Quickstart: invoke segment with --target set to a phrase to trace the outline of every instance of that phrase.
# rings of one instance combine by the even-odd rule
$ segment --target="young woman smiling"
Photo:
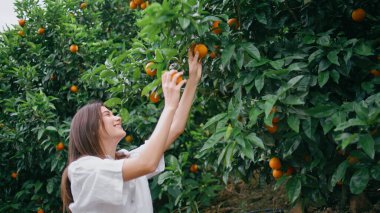
[[[202,72],[202,66],[198,59],[198,52],[194,57],[190,49],[188,54],[189,70],[189,78],[176,84],[177,79],[184,73],[173,70],[162,75],[162,83],[165,105],[155,129],[145,144],[130,152],[124,150],[116,151],[117,144],[126,134],[122,127],[121,117],[116,116],[100,102],[90,103],[78,110],[71,123],[68,162],[62,176],[61,187],[61,195],[63,203],[63,211],[76,212],[153,212],[151,196],[148,184],[148,178],[164,170],[163,154],[178,137],[184,131],[190,110]],[[186,82],[186,86],[181,98],[180,92],[181,88]]]

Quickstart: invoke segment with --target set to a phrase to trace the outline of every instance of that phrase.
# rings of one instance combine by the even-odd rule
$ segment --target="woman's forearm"
[[[179,104],[179,106],[176,111],[175,114],[166,143],[166,148],[167,150],[170,146],[178,137],[184,131],[189,115],[191,107],[193,103],[196,92],[198,81],[193,81],[190,79],[187,83]]]

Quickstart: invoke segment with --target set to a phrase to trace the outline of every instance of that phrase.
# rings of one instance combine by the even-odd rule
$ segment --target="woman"
[[[189,78],[176,85],[176,79],[184,73],[173,70],[162,75],[162,85],[165,101],[165,105],[155,129],[144,145],[129,153],[125,150],[116,152],[117,144],[126,134],[121,125],[121,118],[112,114],[113,113],[99,102],[89,104],[81,108],[74,117],[71,124],[69,148],[68,164],[62,176],[61,189],[61,195],[64,207],[62,211],[77,212],[153,212],[152,202],[147,179],[163,170],[164,166],[163,159],[163,154],[184,130],[202,71],[202,66],[198,59],[198,52],[194,56],[189,49]],[[180,89],[186,82],[186,86],[181,98]],[[119,159],[122,154],[124,158]]]

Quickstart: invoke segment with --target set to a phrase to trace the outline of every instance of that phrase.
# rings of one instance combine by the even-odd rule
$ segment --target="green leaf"
[[[287,118],[287,122],[289,126],[289,127],[297,133],[299,133],[300,120],[299,119],[296,115],[289,115],[288,120]]]
[[[293,71],[299,71],[306,68],[308,65],[307,63],[301,62],[296,62],[298,63],[293,63],[289,65],[288,70]]]
[[[319,72],[318,75],[318,83],[321,89],[328,81],[329,77],[329,72],[325,71],[323,72]]]
[[[258,137],[257,137],[256,133],[252,133],[250,134],[245,138],[249,141],[254,145],[260,148],[265,149],[265,147],[263,141]]]
[[[233,126],[232,128],[231,124],[229,124],[226,130],[225,134],[224,139],[227,140],[229,139],[233,130]]]
[[[211,125],[226,117],[227,115],[227,113],[220,113],[222,114],[218,114],[213,117],[207,121],[207,123],[201,128],[205,129]]]
[[[48,183],[46,187],[47,192],[48,194],[52,194],[52,193],[54,189],[54,182],[52,181],[48,181]]]
[[[289,179],[285,187],[287,192],[288,198],[291,203],[293,203],[299,198],[301,191],[301,186],[302,188],[301,181],[295,176]]]
[[[121,99],[119,98],[112,98],[108,99],[108,100],[104,102],[104,105],[111,108],[121,104]]]
[[[217,129],[217,130],[204,144],[200,151],[201,152],[208,149],[212,148],[217,143],[224,137],[226,129],[228,128],[224,127],[223,128]]]
[[[279,59],[281,60],[271,61],[270,64],[274,69],[282,69],[285,63],[285,60],[283,59]]]
[[[352,118],[354,119],[351,119],[345,122],[343,122],[337,125],[337,128],[336,126],[335,131],[339,131],[344,130],[350,127],[355,126],[364,126],[368,125],[367,123],[357,118]]]
[[[265,117],[267,117],[270,113],[274,105],[277,101],[277,99],[278,97],[274,95],[267,95],[262,98],[265,100],[266,100],[264,105],[265,111]]]
[[[267,18],[265,13],[261,11],[257,12],[256,11],[255,15],[258,21],[259,22],[265,25],[267,24]]]
[[[155,61],[159,63],[164,61],[163,55],[162,54],[160,50],[158,49],[156,49],[155,52]]]
[[[318,73],[326,70],[330,67],[331,63],[328,61],[324,59],[320,61],[318,67]]]
[[[328,104],[323,104],[325,105],[319,105],[305,110],[306,113],[311,116],[317,118],[329,117],[330,116],[337,110],[337,106]]]
[[[354,53],[355,53],[359,55],[365,56],[369,56],[373,55],[373,51],[371,47],[372,46],[370,46],[363,42],[359,43],[361,44],[355,46],[354,49]]]
[[[255,59],[260,60],[260,57],[261,59],[260,53],[256,46],[255,46],[251,43],[243,43],[242,46],[247,53],[252,57]]]
[[[346,171],[349,165],[350,164],[346,161],[343,161],[338,167],[335,171],[333,175],[332,176],[330,184],[330,189],[331,189],[335,186],[337,182],[342,181],[344,176],[345,176]]]
[[[330,36],[326,35],[327,36],[323,36],[317,39],[317,44],[319,44],[319,45],[327,47],[330,46]]]
[[[258,93],[260,93],[264,86],[264,75],[261,75],[256,78],[254,84],[255,82],[256,91],[257,89]]]
[[[327,56],[328,60],[333,64],[335,64],[339,66],[340,66],[340,64],[338,60],[338,55],[339,51],[335,50],[334,51],[330,51]]]
[[[52,131],[56,131],[57,132],[58,131],[56,127],[51,126],[47,126],[46,129],[47,130]]]
[[[350,185],[349,183],[351,193],[355,194],[359,194],[363,192],[367,185],[369,180],[369,172],[367,168],[361,168],[353,174],[352,178],[351,176]]]
[[[108,70],[104,70],[100,73],[100,77],[103,78],[111,78],[116,76],[116,73],[112,71],[107,69]]]
[[[129,117],[129,112],[127,108],[122,108],[120,111],[120,115],[123,121],[128,121]]]
[[[378,181],[380,181],[380,165],[375,165],[373,166],[372,167],[370,171],[371,175],[372,178]]]
[[[181,27],[184,31],[190,24],[190,19],[182,17],[179,17],[178,19]]]
[[[370,134],[364,134],[359,137],[359,141],[358,143],[367,155],[372,159],[374,159],[375,151],[375,142]]]
[[[224,67],[228,64],[229,64],[232,57],[234,53],[235,49],[235,45],[230,45],[228,46],[223,50],[221,58],[222,64],[223,68]]]

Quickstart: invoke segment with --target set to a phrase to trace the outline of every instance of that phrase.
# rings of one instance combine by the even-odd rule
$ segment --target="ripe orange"
[[[276,133],[278,129],[278,125],[272,125],[272,128],[271,126],[265,125],[265,127],[270,134],[272,134]]]
[[[44,210],[42,208],[38,208],[37,213],[44,213]]]
[[[17,172],[12,172],[11,175],[12,178],[15,179],[17,178],[18,174]]]
[[[281,164],[280,159],[276,157],[272,157],[269,162],[269,167],[273,169],[279,169],[281,168]]]
[[[141,0],[133,0],[133,2],[137,5],[139,5],[145,1]]]
[[[279,122],[280,118],[279,117],[275,117],[272,119],[272,123],[275,124]]]
[[[237,29],[241,26],[240,25],[238,21],[237,18],[233,18],[229,19],[227,23],[228,23],[229,26],[235,28],[233,29]]]
[[[179,76],[176,81],[176,84],[178,84],[183,80],[182,76]],[[171,79],[174,77],[175,73],[173,73],[171,77]]]
[[[130,9],[136,9],[137,8],[137,4],[133,1],[131,1],[130,4]]]
[[[195,173],[199,172],[198,171],[198,165],[196,164],[192,164],[190,168],[190,172]]]
[[[286,175],[289,176],[290,176],[295,173],[295,169],[293,167],[289,166],[286,172]]]
[[[60,151],[64,150],[64,146],[63,142],[59,142],[56,146],[56,150],[59,151]]]
[[[221,21],[214,21],[212,27],[212,32],[215,34],[220,34],[222,30],[219,26],[220,22]]]
[[[371,69],[373,70],[370,70],[370,72],[372,75],[377,77],[380,76],[380,71],[375,69]]]
[[[205,57],[207,55],[208,49],[206,46],[207,45],[201,44],[197,44],[196,46],[195,44],[194,51],[194,55],[197,51],[199,54],[199,59],[201,59]]]
[[[26,21],[25,19],[19,19],[18,22],[21,27],[23,27],[25,25]]]
[[[25,32],[23,30],[19,30],[21,31],[18,31],[18,35],[22,37],[25,36]]]
[[[152,71],[151,66],[154,65],[154,62],[149,62],[147,65],[146,63],[145,70],[147,74],[148,75],[152,77],[156,75],[157,71],[158,70],[154,69]]]
[[[41,27],[40,27],[37,32],[37,34],[42,35],[45,33],[45,28]]]
[[[82,2],[80,5],[80,9],[83,10],[87,8],[87,3],[86,2]]]
[[[278,169],[274,169],[272,172],[273,177],[277,180],[278,179],[282,177],[283,175],[283,171],[282,171]]]
[[[73,93],[77,93],[78,91],[78,87],[75,85],[73,85],[70,87],[70,91]]]
[[[358,9],[353,10],[352,15],[351,13],[352,19],[353,21],[357,22],[361,22],[365,19],[366,15],[366,14],[365,10],[361,8],[356,8]]]
[[[73,53],[77,53],[79,48],[78,45],[74,44],[72,44],[69,49],[70,49],[70,52]]]
[[[147,5],[148,7],[148,1],[147,1],[145,2],[144,2],[140,4],[140,8],[143,10],[146,9]]]
[[[128,134],[125,138],[125,140],[126,142],[131,143],[133,140],[133,136],[129,135]]]
[[[347,159],[348,163],[351,165],[355,164],[359,162],[359,159],[356,157],[352,156],[348,156]]]
[[[154,103],[155,103],[159,102],[160,98],[160,97],[156,92],[152,92],[149,97],[151,102]]]
[[[209,56],[210,56],[211,59],[215,59],[216,57],[216,53],[215,52],[211,52]]]

